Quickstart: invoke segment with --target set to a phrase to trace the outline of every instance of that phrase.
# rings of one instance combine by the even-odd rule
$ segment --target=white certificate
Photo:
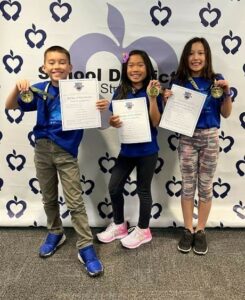
[[[193,90],[189,89],[173,84],[172,89],[173,94],[168,100],[165,107],[159,126],[175,132],[189,136],[193,135],[195,128],[203,106],[207,95]]]
[[[122,127],[118,128],[120,142],[127,144],[136,143],[151,142],[151,133],[148,112],[146,98],[135,98],[133,99],[113,100],[112,102],[113,114],[119,116],[122,123]]]
[[[62,128],[64,131],[69,130],[83,129],[90,128],[96,128],[101,127],[101,118],[100,111],[96,107],[96,102],[99,98],[98,83],[96,79],[69,79],[65,80],[59,80],[59,85],[61,106]]]

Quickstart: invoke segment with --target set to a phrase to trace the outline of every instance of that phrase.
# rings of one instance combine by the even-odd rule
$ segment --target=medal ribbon
[[[45,91],[39,89],[35,87],[30,87],[30,90],[34,93],[35,93],[39,94],[43,96],[43,100],[46,100],[48,98],[53,99],[54,97],[54,96]]]

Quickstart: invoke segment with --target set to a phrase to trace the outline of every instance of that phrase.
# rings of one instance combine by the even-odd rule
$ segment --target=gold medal
[[[34,98],[33,93],[31,90],[27,90],[29,91],[22,92],[20,95],[21,100],[26,103],[30,103],[33,99]]]
[[[222,88],[218,86],[213,86],[211,89],[211,93],[212,97],[216,99],[220,98],[223,94],[223,92],[224,92]]]
[[[159,95],[160,91],[158,87],[154,86],[150,87],[147,91],[148,96],[151,97],[157,97]]]

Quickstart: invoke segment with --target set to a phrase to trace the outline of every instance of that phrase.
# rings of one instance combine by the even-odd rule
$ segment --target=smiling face
[[[190,54],[189,52],[188,61],[188,65],[191,75],[191,76],[196,77],[202,76],[205,67],[206,61],[205,50],[203,44],[200,42],[196,42],[192,44]]]
[[[58,86],[58,81],[61,79],[66,79],[71,71],[72,67],[66,54],[56,51],[51,51],[46,53],[43,67],[43,71],[49,76],[51,81],[54,86]]]
[[[127,76],[128,78],[131,82],[133,87],[137,89],[139,89],[143,87],[143,82],[146,77],[147,73],[146,66],[143,59],[141,55],[135,54],[136,55],[131,55],[129,58],[127,66]]]

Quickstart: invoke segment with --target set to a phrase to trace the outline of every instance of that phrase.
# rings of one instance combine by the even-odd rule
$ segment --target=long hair
[[[202,76],[207,79],[213,80],[215,78],[215,74],[213,70],[211,50],[209,45],[206,39],[201,37],[194,37],[186,43],[182,52],[178,68],[174,77],[174,79],[182,83],[186,82],[189,76],[191,75],[188,63],[188,59],[191,52],[191,48],[193,44],[199,42],[203,44],[205,55],[205,65],[204,67]]]
[[[44,55],[44,61],[45,61],[47,53],[52,52],[57,52],[65,54],[68,60],[68,63],[71,64],[71,60],[69,51],[64,48],[60,46],[54,45],[56,46],[52,46],[45,50]]]
[[[122,64],[121,78],[119,86],[118,94],[116,98],[117,99],[125,99],[130,91],[132,91],[132,83],[129,79],[127,75],[127,69],[129,58],[133,55],[140,55],[142,58],[146,67],[146,77],[143,81],[143,88],[147,89],[146,88],[148,85],[150,80],[155,79],[156,77],[152,63],[148,55],[145,51],[141,50],[131,50],[129,54],[127,61]]]

